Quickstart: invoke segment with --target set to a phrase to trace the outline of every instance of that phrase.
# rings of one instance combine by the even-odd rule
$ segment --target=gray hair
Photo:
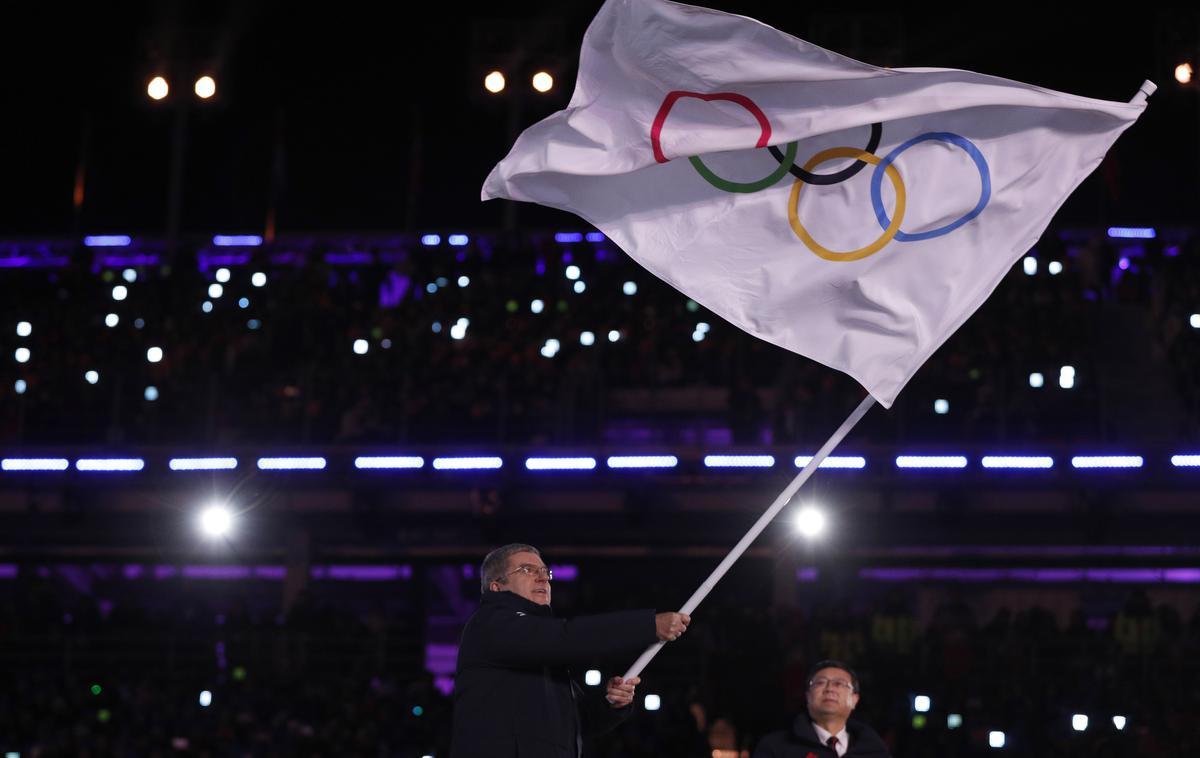
[[[525,552],[530,552],[540,556],[540,551],[532,546],[520,543],[512,543],[498,548],[487,554],[480,567],[481,593],[486,594],[489,590],[490,583],[494,581],[503,581],[508,568],[509,558],[516,553]]]

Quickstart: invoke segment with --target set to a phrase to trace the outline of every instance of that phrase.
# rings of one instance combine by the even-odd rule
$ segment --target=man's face
[[[508,564],[505,572],[507,576],[503,582],[492,581],[490,588],[494,591],[510,591],[536,604],[549,605],[551,601],[551,584],[546,572],[547,568],[539,556],[531,552],[518,552],[509,557]],[[520,570],[525,566],[528,570]]]
[[[857,704],[859,697],[851,687],[852,680],[849,672],[838,668],[824,668],[813,675],[806,695],[808,712],[813,719],[826,718],[847,719]]]

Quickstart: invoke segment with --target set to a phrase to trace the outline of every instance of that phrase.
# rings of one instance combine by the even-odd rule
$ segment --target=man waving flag
[[[870,393],[680,609],[689,615],[876,400],[887,407],[930,355],[983,303],[1013,263],[1033,245],[1069,194],[1100,162],[1116,138],[1138,118],[1155,86],[1147,81],[1130,104],[1095,100],[956,69],[880,69],[834,54],[747,18],[661,0],[607,0],[585,35],[576,89],[568,107],[526,130],[486,181],[481,196],[536,202],[576,213],[605,233],[639,263],[693,299],[749,333],[852,375]],[[647,649],[624,676],[637,676],[660,647]]]
[[[886,408],[930,355],[983,303],[1013,263],[1035,243],[1058,208],[1145,108],[1144,94],[1130,104],[1085,98],[957,69],[880,69],[834,54],[748,18],[661,0],[607,0],[585,34],[576,89],[568,107],[526,130],[485,182],[482,197],[531,201],[576,213],[596,226],[651,272],[745,331],[853,376]]]

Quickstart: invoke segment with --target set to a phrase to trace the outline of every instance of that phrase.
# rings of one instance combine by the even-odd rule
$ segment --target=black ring
[[[856,160],[853,164],[842,170],[833,174],[813,174],[793,164],[789,169],[789,173],[808,184],[817,185],[833,185],[849,179],[856,175],[867,163],[861,160]],[[878,147],[881,140],[882,129],[881,122],[871,123],[871,133],[868,144],[864,151],[873,154]],[[775,159],[782,164],[785,158],[784,154],[776,146],[772,145],[768,148]]]

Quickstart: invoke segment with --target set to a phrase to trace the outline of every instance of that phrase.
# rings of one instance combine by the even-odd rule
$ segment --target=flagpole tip
[[[1146,80],[1140,85],[1138,93],[1130,100],[1130,104],[1144,104],[1149,96],[1153,95],[1158,86],[1149,80]]]

